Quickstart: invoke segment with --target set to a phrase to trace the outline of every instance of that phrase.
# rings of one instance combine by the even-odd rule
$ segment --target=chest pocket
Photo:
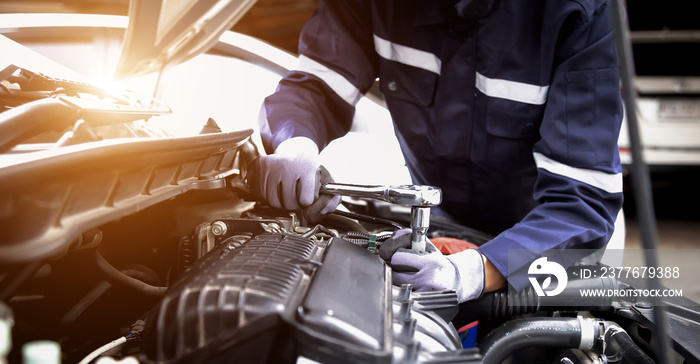
[[[398,100],[412,103],[421,106],[429,106],[433,104],[438,76],[436,73],[395,62],[382,59],[380,62],[380,89],[386,98],[390,100]]]

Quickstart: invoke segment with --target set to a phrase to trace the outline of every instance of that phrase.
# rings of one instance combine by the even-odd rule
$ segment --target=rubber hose
[[[500,363],[515,351],[527,347],[544,347],[578,348],[581,343],[581,324],[578,318],[526,318],[506,322],[498,328],[489,333],[479,344],[484,364]]]
[[[605,335],[605,339],[607,343],[614,342],[618,344],[618,351],[616,356],[619,356],[618,364],[655,364],[655,361],[650,358],[640,347],[636,345],[627,332],[617,326],[614,324],[609,326],[609,328]]]
[[[128,276],[114,267],[105,260],[97,250],[95,250],[95,261],[98,268],[101,272],[105,274],[105,278],[109,283],[130,288],[148,296],[152,296],[159,297],[163,296],[168,287],[153,286],[134,278]]]
[[[529,287],[520,292],[510,293],[507,288],[492,292],[486,293],[479,299],[467,301],[459,305],[459,314],[452,321],[456,327],[461,327],[475,321],[484,319],[505,318],[537,312],[539,309],[539,298],[531,287]]]
[[[550,310],[574,307],[578,310],[597,312],[609,311],[614,303],[612,297],[605,298],[597,297],[581,297],[580,291],[587,289],[593,290],[598,289],[602,290],[623,288],[618,280],[610,277],[599,277],[587,279],[570,279],[565,290],[557,296],[551,297],[539,297],[531,285],[519,292],[513,292],[507,288],[485,294],[479,299],[465,302],[459,305],[459,313],[453,322],[457,328],[481,319],[505,318],[537,312],[542,308]]]

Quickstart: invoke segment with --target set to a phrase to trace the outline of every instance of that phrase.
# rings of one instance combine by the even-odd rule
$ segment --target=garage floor
[[[681,271],[680,279],[670,282],[665,282],[669,287],[683,289],[684,296],[700,303],[700,285],[697,280],[700,275],[700,207],[700,191],[697,187],[700,176],[700,171],[687,170],[660,173],[656,172],[652,174],[653,193],[657,223],[658,238],[657,242],[659,249],[676,251],[663,253],[660,259],[663,266],[678,266]],[[627,217],[626,224],[627,231],[626,240],[626,249],[640,249],[641,245],[638,222],[635,216],[633,200],[631,194],[626,194],[625,211]],[[644,266],[640,258],[639,266]],[[629,181],[625,180],[627,186]]]
[[[678,280],[663,281],[670,288],[683,289],[683,296],[700,304],[700,286],[697,281],[700,276],[700,224],[696,221],[660,220],[657,223],[658,237],[657,243],[661,253],[659,259],[662,266],[680,267],[681,276]],[[641,244],[638,224],[636,220],[628,219],[626,226],[627,230],[626,241],[626,250],[641,249]],[[625,260],[625,265],[641,267],[645,266],[641,257],[642,253],[638,252],[631,261]],[[678,250],[672,252],[667,250]]]

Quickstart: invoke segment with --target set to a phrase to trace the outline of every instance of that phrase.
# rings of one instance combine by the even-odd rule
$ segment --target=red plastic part
[[[453,254],[469,249],[474,249],[478,247],[478,246],[472,243],[462,240],[454,238],[443,237],[439,237],[430,239],[430,240],[436,247],[441,253],[449,255],[449,254]]]

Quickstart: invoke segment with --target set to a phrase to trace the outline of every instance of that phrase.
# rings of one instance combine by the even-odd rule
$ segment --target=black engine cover
[[[302,358],[325,363],[387,363],[405,361],[429,361],[435,354],[443,359],[461,348],[456,332],[448,320],[458,305],[453,292],[441,292],[422,295],[391,287],[391,273],[381,259],[360,247],[338,238],[320,243],[294,235],[278,234],[260,234],[240,246],[225,243],[218,246],[185,272],[180,280],[170,288],[159,305],[150,316],[143,336],[149,361],[160,363],[234,362],[257,363],[294,363]],[[465,352],[461,352],[461,360],[465,360]]]

